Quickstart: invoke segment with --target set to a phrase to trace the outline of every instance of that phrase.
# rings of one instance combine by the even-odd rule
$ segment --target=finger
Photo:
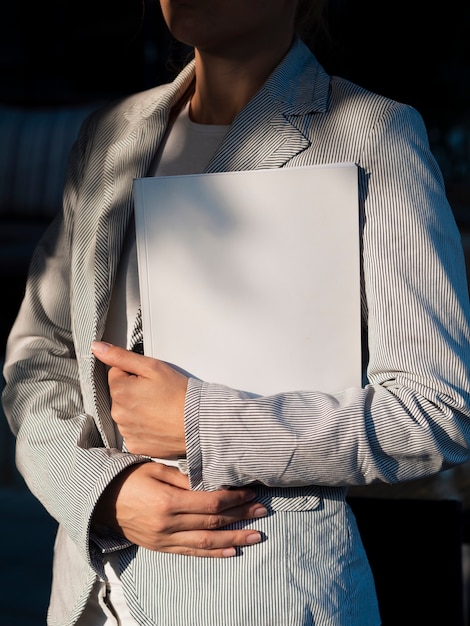
[[[223,528],[232,524],[244,521],[255,520],[267,516],[268,512],[265,506],[260,503],[250,503],[245,505],[241,505],[227,510],[222,513],[208,514],[201,514],[181,513],[172,519],[171,532],[175,533],[187,531],[191,531],[194,529],[213,531],[218,531]],[[236,535],[241,542],[235,545],[242,545],[249,533],[254,531],[246,530],[238,530]]]
[[[224,513],[231,515],[230,511],[238,507],[247,505],[252,517],[258,517],[252,514],[255,506],[261,506],[255,503],[256,492],[248,488],[242,488],[209,492],[199,491],[191,491],[189,485],[189,479],[187,475],[183,474],[175,467],[156,462],[145,464],[145,471],[150,473],[156,479],[171,486],[175,486],[188,492],[186,494],[178,492],[176,513],[183,513],[187,512],[205,515]],[[233,517],[231,521],[237,521]],[[231,522],[226,520],[225,524]]]
[[[108,380],[109,384],[115,386],[121,383],[128,383],[130,378],[134,381],[138,380],[135,375],[114,366],[109,369],[108,374]]]
[[[230,514],[230,511],[244,505],[254,502],[256,496],[255,492],[248,489],[234,489],[232,490],[221,490],[210,492],[196,491],[184,492],[179,495],[176,505],[176,512],[181,513],[187,512],[205,515],[215,515]]]
[[[167,546],[163,551],[188,556],[218,558],[227,558],[235,556],[240,553],[240,548],[252,546],[262,542],[264,538],[263,534],[256,530],[236,531],[227,530],[225,531],[195,531],[178,533],[172,534],[172,539],[173,545]]]
[[[269,514],[265,506],[256,501],[256,493],[249,489],[222,490],[211,492],[193,491],[189,490],[189,481],[187,477],[179,472],[176,468],[153,462],[145,465],[144,469],[149,472],[158,481],[169,486],[167,493],[168,498],[164,505],[161,500],[158,504],[159,508],[168,507],[172,514],[171,532],[184,530],[201,529],[214,530],[239,521],[264,517]],[[180,488],[175,492],[172,488],[176,486]]]
[[[148,371],[148,361],[154,361],[154,359],[126,350],[118,346],[113,345],[106,342],[98,341],[93,341],[91,347],[91,351],[95,357],[108,366],[118,368],[123,371],[140,376],[144,376]]]
[[[169,485],[177,487],[186,490],[190,491],[189,477],[181,472],[178,468],[155,462],[150,463],[148,468],[154,478]]]

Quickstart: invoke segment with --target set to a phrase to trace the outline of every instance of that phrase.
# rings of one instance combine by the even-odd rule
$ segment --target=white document
[[[296,390],[340,391],[351,386],[361,386],[361,347],[358,192],[357,167],[352,163],[319,166],[180,176],[142,178],[134,181],[135,217],[145,354],[169,362],[200,379],[263,395]]]

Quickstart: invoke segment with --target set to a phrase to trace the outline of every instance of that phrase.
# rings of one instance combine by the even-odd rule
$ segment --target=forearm
[[[91,416],[79,411],[80,406],[74,397],[73,384],[35,381],[34,362],[28,361],[28,376],[21,383],[10,377],[5,392],[5,409],[11,421],[16,424],[17,432],[16,454],[17,466],[30,490],[43,505],[52,517],[60,523],[77,546],[83,558],[89,561],[97,572],[101,573],[101,545],[98,551],[90,540],[90,527],[94,508],[109,484],[127,467],[143,459],[134,455],[123,453],[116,449],[104,447],[94,421]],[[126,543],[116,536],[106,540],[109,548],[123,547]]]
[[[195,422],[197,433],[188,429],[188,459],[192,488],[210,489],[248,484],[257,481],[269,486],[332,485],[340,486],[366,484],[378,481],[395,482],[432,474],[447,466],[470,459],[468,447],[468,430],[469,414],[436,407],[432,402],[406,389],[390,391],[381,386],[369,386],[365,389],[350,389],[340,395],[330,396],[319,392],[279,395],[267,398],[247,400],[236,391],[218,385],[202,383],[190,380],[189,394],[201,395]],[[215,403],[220,407],[216,421],[213,416]]]
[[[91,404],[85,405],[80,375],[71,328],[70,311],[71,301],[69,273],[70,254],[63,222],[57,219],[34,254],[24,300],[9,337],[4,368],[5,386],[3,397],[4,410],[12,431],[17,438],[16,451],[17,466],[28,486],[54,519],[64,526],[84,557],[89,560],[89,525],[94,506],[109,482],[128,465],[136,462],[136,457],[111,449],[113,441],[106,448]]]

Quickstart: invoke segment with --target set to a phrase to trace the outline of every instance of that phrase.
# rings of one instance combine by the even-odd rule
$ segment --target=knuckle
[[[216,514],[212,514],[208,516],[207,521],[207,528],[210,530],[218,529],[219,527],[223,525],[223,521],[221,516]]]
[[[166,498],[161,498],[163,499],[159,499],[157,512],[158,514],[158,518],[162,520],[165,519],[169,519],[174,513],[174,508],[171,504]]]
[[[219,514],[222,509],[223,508],[221,495],[217,493],[213,493],[212,496],[211,500],[208,502],[207,507],[207,511],[209,515],[214,515]]]
[[[155,479],[157,480],[163,477],[164,477],[166,466],[161,463],[153,463],[151,466],[152,470],[152,474]]]
[[[114,383],[110,382],[109,389],[110,396],[112,401],[112,406],[113,410],[116,410],[119,405],[123,395],[119,385],[118,385]]]
[[[210,549],[212,546],[212,544],[210,536],[206,534],[202,534],[198,540],[197,543],[197,549],[205,551]]]
[[[141,368],[146,372],[148,376],[152,376],[154,377],[158,375],[161,371],[161,366],[160,362],[156,359],[143,357]]]
[[[122,370],[121,370],[117,367],[114,366],[109,368],[108,375],[108,381],[112,386],[117,387],[122,377]]]
[[[160,518],[154,520],[153,525],[153,533],[155,537],[155,543],[160,543],[161,541],[162,535],[166,535],[169,531],[168,526],[166,522]]]
[[[160,509],[155,508],[153,518],[151,524],[152,533],[156,541],[162,541],[164,536],[169,535],[172,529],[170,524],[169,519],[166,515],[162,514]]]

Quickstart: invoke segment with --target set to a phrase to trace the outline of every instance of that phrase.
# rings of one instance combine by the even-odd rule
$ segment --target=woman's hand
[[[186,451],[184,427],[184,407],[188,378],[162,361],[141,355],[104,342],[93,342],[92,351],[95,357],[110,367],[108,377],[110,393],[112,401],[111,415],[124,439],[128,451],[135,454],[143,454],[153,457],[168,459],[178,458],[185,455]]]
[[[152,462],[130,466],[117,476],[104,492],[95,509],[93,520],[93,529],[97,534],[106,535],[109,529],[119,533],[131,542],[150,550],[202,557],[229,557],[237,555],[237,547],[259,543],[262,539],[260,533],[254,530],[218,530],[223,526],[235,522],[264,516],[268,513],[263,505],[253,502],[254,494],[248,489],[224,490],[212,492],[190,491],[187,477],[175,468]]]

